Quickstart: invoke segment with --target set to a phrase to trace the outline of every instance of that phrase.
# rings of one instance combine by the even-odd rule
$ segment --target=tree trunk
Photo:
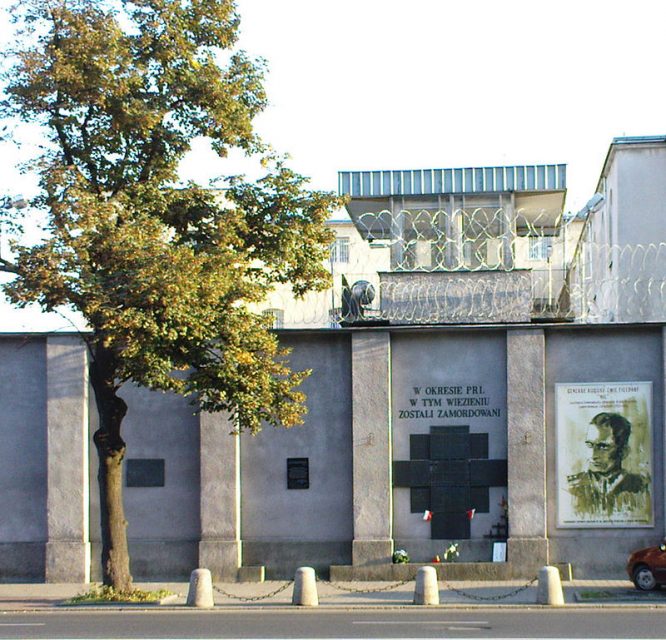
[[[122,494],[123,472],[123,462],[126,446],[120,434],[122,421],[127,411],[127,404],[116,394],[117,388],[115,381],[116,364],[113,352],[98,343],[94,351],[94,356],[90,366],[90,377],[96,400],[100,424],[99,428],[94,435],[94,441],[98,452],[99,464],[98,478],[100,494],[100,502],[103,584],[122,591],[132,589],[132,577],[130,573],[125,514]]]

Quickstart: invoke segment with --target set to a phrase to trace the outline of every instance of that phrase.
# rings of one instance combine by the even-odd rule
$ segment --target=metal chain
[[[516,595],[527,589],[537,581],[539,577],[535,577],[526,583],[507,593],[488,596],[482,596],[466,592],[453,586],[445,580],[440,580],[445,588],[459,595],[473,600],[482,601],[496,601],[508,598]],[[317,577],[317,582],[328,585],[335,589],[346,592],[363,594],[384,592],[396,589],[415,580],[407,579],[381,588],[363,589],[358,589],[351,587],[346,587],[336,583],[326,580]],[[229,598],[246,602],[254,602],[264,600],[272,597],[282,592],[292,585],[295,581],[288,581],[275,590],[265,595],[252,597],[245,597],[232,594],[214,585],[213,587],[215,591]]]
[[[518,594],[525,590],[535,583],[539,577],[535,577],[525,584],[511,591],[504,594],[489,596],[482,596],[465,592],[465,591],[458,589],[454,587],[444,580],[441,581],[444,585],[446,589],[450,590],[461,596],[478,601],[495,601],[505,599]]]
[[[282,592],[292,585],[295,581],[289,581],[275,590],[267,594],[259,596],[249,597],[245,597],[232,594],[214,585],[213,586],[215,591],[229,598],[246,602],[254,602],[264,600],[272,597]]]
[[[385,587],[370,589],[358,589],[350,587],[345,587],[333,582],[318,578],[317,581],[330,586],[335,589],[342,591],[353,593],[362,593],[360,594],[371,593],[384,592],[399,588],[399,587],[415,580],[409,579],[394,583]]]

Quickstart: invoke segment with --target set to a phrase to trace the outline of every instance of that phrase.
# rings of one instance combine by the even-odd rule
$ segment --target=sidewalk
[[[440,604],[445,606],[464,607],[495,606],[536,606],[537,582],[527,586],[524,579],[498,582],[462,581],[440,582]],[[318,582],[320,608],[362,608],[411,607],[415,583],[411,581],[393,588],[397,583],[376,582],[332,583]],[[563,583],[566,606],[635,606],[666,607],[666,591],[638,592],[628,580],[575,580]],[[63,606],[64,601],[88,589],[90,585],[21,583],[23,584],[0,584],[0,612],[40,610],[72,610]],[[286,581],[268,581],[263,583],[217,583],[214,595],[216,608],[225,609],[282,608],[291,607],[292,588],[291,584],[274,595],[269,595],[286,585]],[[166,605],[125,605],[121,604],[76,606],[77,610],[103,609],[108,610],[132,608],[136,609],[165,610],[184,607],[189,585],[180,583],[137,583],[136,587],[149,590],[168,589],[178,596]]]

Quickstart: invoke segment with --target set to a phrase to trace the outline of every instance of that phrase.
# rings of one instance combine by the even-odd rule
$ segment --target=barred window
[[[550,256],[552,245],[552,237],[537,237],[529,236],[529,248],[528,259],[531,261],[546,261]]]
[[[284,310],[277,308],[270,308],[263,311],[262,314],[265,318],[269,318],[273,320],[270,328],[277,329],[283,328],[284,322]]]
[[[332,263],[349,263],[349,237],[339,237],[331,244],[330,253],[330,259]]]

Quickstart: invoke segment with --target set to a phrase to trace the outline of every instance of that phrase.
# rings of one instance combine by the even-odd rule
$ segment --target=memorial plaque
[[[415,460],[428,460],[431,458],[430,453],[430,435],[426,434],[414,434],[410,436],[410,459]]]
[[[467,484],[469,481],[469,465],[467,460],[435,460],[432,465],[430,482],[434,484],[444,485],[445,484],[454,485]]]
[[[410,489],[410,513],[422,513],[427,510],[432,511],[431,530],[431,539],[468,539],[470,535],[470,520],[466,512],[474,508],[478,513],[488,513],[490,509],[489,488],[496,486],[507,486],[507,460],[488,459],[489,439],[487,432],[470,434],[468,426],[432,426],[429,434],[411,434],[410,439],[410,460],[393,461],[393,487]]]
[[[410,490],[410,513],[422,513],[430,509],[431,504],[430,491],[430,487],[412,487]]]
[[[309,489],[309,458],[287,458],[287,489]]]
[[[452,485],[442,486],[436,485],[431,488],[432,511],[435,513],[446,512],[460,512],[465,513],[470,507],[470,490],[468,486],[462,485]]]
[[[126,487],[161,487],[165,486],[165,459],[127,459],[126,464]]]
[[[455,434],[432,434],[430,445],[432,459],[441,460],[470,459],[470,449],[469,434]]]
[[[451,540],[456,539],[461,540],[470,538],[470,522],[464,513],[440,513],[434,512],[431,524],[431,539]]]
[[[506,460],[470,460],[470,478],[472,486],[507,486],[507,478],[508,476]]]
[[[470,458],[475,459],[487,459],[489,450],[488,445],[488,433],[474,433],[469,435],[470,441]]]

